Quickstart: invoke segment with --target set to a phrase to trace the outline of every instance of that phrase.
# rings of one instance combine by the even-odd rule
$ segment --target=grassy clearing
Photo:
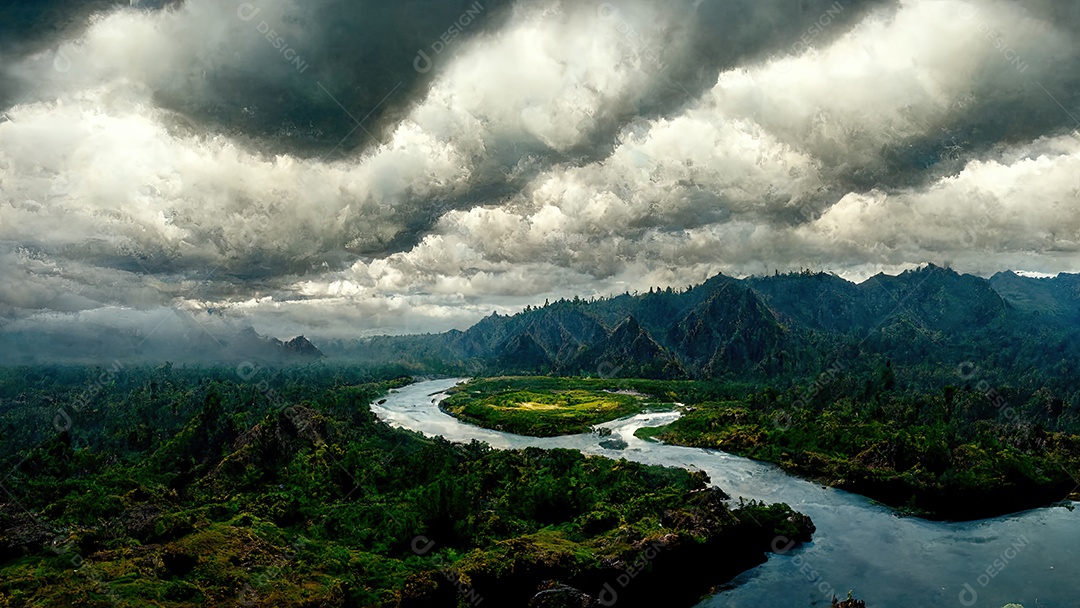
[[[636,390],[632,382],[582,378],[501,377],[474,380],[455,388],[452,395],[441,405],[445,411],[467,422],[488,428],[524,435],[544,437],[588,432],[594,425],[653,409],[665,408],[671,405]]]

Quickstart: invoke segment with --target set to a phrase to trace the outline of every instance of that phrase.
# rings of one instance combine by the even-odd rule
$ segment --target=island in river
[[[948,387],[939,394],[893,394],[877,392],[865,398],[846,398],[811,404],[793,391],[781,392],[765,387],[715,382],[521,376],[475,379],[456,388],[442,407],[449,413],[479,426],[534,436],[569,434],[618,417],[648,410],[678,409],[682,416],[666,426],[639,429],[638,436],[672,444],[715,449],[779,465],[784,470],[874,499],[905,512],[933,519],[969,520],[1005,514],[1073,498],[1079,484],[1070,472],[1080,470],[1080,436],[1064,431],[1050,432],[1036,425],[995,420],[984,415],[986,395],[971,389]]]

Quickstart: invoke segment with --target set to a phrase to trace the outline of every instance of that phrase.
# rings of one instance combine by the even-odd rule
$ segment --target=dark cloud
[[[698,281],[718,271],[739,275],[812,266],[856,278],[931,261],[982,274],[1009,267],[1046,272],[1078,270],[1080,177],[1079,9],[1067,2],[786,0],[573,2],[553,0],[395,3],[273,0],[249,3],[191,0],[154,6],[51,3],[2,13],[29,25],[0,44],[0,253],[0,312],[6,332],[37,327],[116,326],[136,337],[149,330],[138,320],[182,309],[227,333],[249,323],[266,332],[333,336],[462,327],[494,309],[508,310],[555,295],[607,293]]]

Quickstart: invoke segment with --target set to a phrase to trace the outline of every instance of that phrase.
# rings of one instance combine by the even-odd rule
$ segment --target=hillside
[[[808,518],[783,505],[735,504],[702,473],[586,456],[573,450],[495,450],[482,443],[458,444],[393,428],[378,420],[367,405],[408,381],[313,365],[307,369],[261,370],[249,383],[228,369],[131,368],[87,389],[87,383],[110,375],[91,368],[0,368],[0,460],[5,472],[5,497],[0,500],[0,606],[173,607],[199,606],[441,608],[470,605],[558,607],[568,598],[587,599],[610,581],[633,576],[638,583],[619,606],[692,606],[715,586],[764,561],[778,534],[806,542],[815,528]],[[62,405],[68,428],[56,428],[53,409]],[[635,564],[647,553],[648,571]]]
[[[487,374],[498,373],[546,373],[569,375],[797,382],[838,367],[853,371],[871,371],[892,363],[898,377],[927,387],[970,380],[957,370],[977,368],[984,377],[1034,388],[1055,383],[1076,369],[1080,323],[1080,279],[1076,274],[1041,280],[1005,272],[986,279],[930,265],[894,276],[880,274],[857,284],[830,274],[808,272],[742,279],[720,275],[682,291],[667,289],[592,300],[561,300],[512,315],[492,314],[467,330],[438,334],[327,341],[319,346],[330,358],[380,364],[402,364],[422,372]]]

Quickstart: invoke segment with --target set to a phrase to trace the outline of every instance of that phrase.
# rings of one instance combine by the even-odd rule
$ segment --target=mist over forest
[[[374,606],[379,608],[732,606],[857,608],[1074,606],[1080,532],[1080,345],[1080,3],[1067,0],[48,0],[0,0],[0,607]]]

